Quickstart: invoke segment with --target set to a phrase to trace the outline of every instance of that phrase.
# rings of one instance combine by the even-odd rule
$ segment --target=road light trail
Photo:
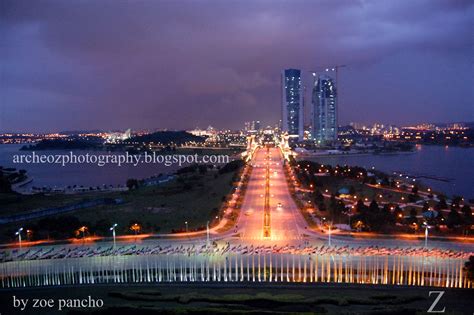
[[[269,148],[267,148],[266,151],[266,159],[267,163],[265,165],[265,190],[264,213],[264,219],[263,234],[263,238],[267,239],[271,238],[271,221],[270,198],[270,171],[269,169],[270,165],[270,161]]]
[[[278,244],[283,242],[290,243],[301,241],[301,234],[299,231],[306,226],[306,223],[288,190],[287,178],[284,174],[284,162],[282,154],[278,148],[272,147],[271,148],[257,149],[253,157],[252,162],[254,169],[250,177],[247,191],[241,208],[242,214],[238,221],[239,232],[243,241],[249,243],[249,241],[271,241]]]

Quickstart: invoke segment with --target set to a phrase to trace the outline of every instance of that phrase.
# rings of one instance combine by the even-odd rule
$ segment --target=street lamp
[[[19,228],[17,232],[14,234],[18,236],[19,242],[19,246],[21,250],[22,245],[21,241],[22,243],[21,232],[23,231],[23,227]]]
[[[79,230],[81,233],[82,231],[83,240],[85,237],[85,232],[87,229],[87,227],[86,226],[82,226]]]
[[[207,244],[206,244],[208,247],[209,243],[209,232],[210,234],[209,225],[209,221],[207,221],[206,228]]]
[[[31,235],[32,237],[33,231],[31,229],[27,229],[26,232],[26,237],[29,242],[31,239]]]
[[[136,236],[141,229],[141,227],[138,223],[134,223],[131,227],[130,229],[135,232],[135,234]]]
[[[328,233],[329,231],[328,241],[328,245],[330,248],[331,244],[331,224],[329,224],[329,228]]]
[[[115,249],[116,243],[116,234],[115,229],[117,226],[116,222],[110,229],[112,231],[113,241],[113,245]]]
[[[428,231],[429,227],[426,221],[425,223],[424,221],[423,225],[425,228],[425,248],[427,248],[428,235]]]
[[[188,223],[189,222],[185,221],[186,230],[186,234],[188,231]]]

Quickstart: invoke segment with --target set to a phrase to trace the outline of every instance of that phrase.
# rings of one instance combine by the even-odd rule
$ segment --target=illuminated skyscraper
[[[245,122],[245,131],[248,132],[255,132],[253,133],[260,131],[261,127],[260,121],[259,120],[255,121],[255,120],[253,121]]]
[[[312,95],[312,138],[319,144],[328,144],[337,141],[337,128],[338,124],[337,111],[337,95],[335,83],[333,79],[326,75],[320,75],[313,73],[314,81]]]
[[[303,140],[303,125],[304,121],[303,112],[303,90],[301,78],[301,71],[296,69],[286,69],[282,71],[282,131],[287,132],[290,137],[294,138],[298,138],[298,140]]]

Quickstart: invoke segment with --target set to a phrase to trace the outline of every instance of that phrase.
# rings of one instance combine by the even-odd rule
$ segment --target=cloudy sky
[[[409,124],[424,121],[441,122],[474,120],[473,32],[474,1],[444,0],[259,1],[251,0],[208,1],[204,0],[92,1],[46,1],[2,0],[0,7],[0,131],[52,131],[85,129],[166,128],[177,129],[211,125],[220,128],[240,128],[246,120],[258,119],[267,124],[275,124],[280,118],[280,69],[291,67],[304,69],[308,108],[311,83],[308,71],[333,64],[347,64],[340,72],[339,87],[340,124],[352,121]]]

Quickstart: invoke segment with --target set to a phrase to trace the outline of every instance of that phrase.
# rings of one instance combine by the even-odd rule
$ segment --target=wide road
[[[241,239],[246,242],[267,241],[276,244],[281,242],[288,243],[293,243],[302,240],[302,235],[306,225],[304,218],[303,218],[289,193],[285,175],[283,169],[283,157],[279,149],[273,147],[271,148],[259,148],[255,153],[252,163],[254,167],[249,182],[242,206],[241,214],[237,224],[237,229]],[[267,167],[269,170],[269,181],[270,187],[269,191],[270,209],[270,237],[264,237],[264,209],[265,193],[266,175]]]
[[[284,166],[284,160],[279,148],[258,148],[255,152],[251,163],[253,167],[250,177],[237,223],[231,230],[221,233],[217,232],[217,227],[210,229],[210,241],[229,242],[234,245],[256,245],[260,244],[271,245],[299,245],[307,242],[311,245],[327,245],[329,234],[318,229],[311,230],[294,202],[289,191],[286,177],[283,170]],[[424,247],[424,239],[378,238],[371,238],[333,234],[331,238],[331,245],[343,246],[348,245],[353,247],[366,246],[410,247],[417,246]],[[196,244],[201,245],[205,243],[207,238],[205,232],[189,233],[189,237],[171,238],[155,238],[141,237],[137,238],[131,237],[117,239],[117,245],[135,244],[139,247],[159,244],[163,246],[171,245],[175,246]],[[459,242],[439,241],[430,239],[427,247],[432,247],[470,252],[474,252],[474,244],[466,242]],[[268,238],[264,237],[264,214],[266,171],[269,167],[269,192],[270,234]],[[34,246],[44,248],[48,250],[55,248],[84,246],[93,247],[104,247],[113,245],[111,241],[102,241],[100,242],[88,242],[84,244],[77,242],[69,244],[48,244]]]
[[[307,242],[313,245],[328,244],[328,234],[317,229],[313,230],[309,229],[305,220],[293,200],[289,191],[286,177],[283,170],[284,164],[284,159],[279,148],[268,148],[261,148],[257,149],[251,162],[254,167],[249,180],[236,229],[232,231],[239,235],[239,239],[228,240],[232,243],[255,244],[261,243],[279,245],[287,244],[292,245],[298,245]],[[331,238],[331,244],[341,246],[381,246],[398,247],[424,246],[424,239],[378,238],[365,238],[340,235],[334,234]],[[269,238],[264,238],[264,209],[266,173],[267,164],[270,170],[270,216],[271,234]],[[474,244],[466,242],[456,242],[429,240],[428,247],[433,247],[465,251],[474,251]],[[231,234],[226,234],[224,238],[228,238]]]

